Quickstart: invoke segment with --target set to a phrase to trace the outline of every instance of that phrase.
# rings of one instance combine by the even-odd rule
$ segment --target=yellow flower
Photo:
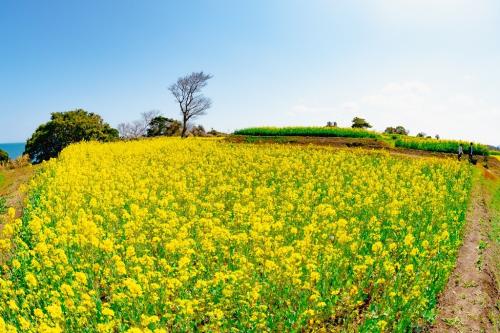
[[[84,273],[80,272],[76,272],[75,275],[75,279],[78,283],[82,285],[86,285],[87,283],[87,277]]]
[[[113,317],[114,315],[114,311],[111,309],[107,307],[106,307],[102,309],[102,314],[105,316]]]
[[[21,316],[19,316],[18,319],[21,329],[24,331],[28,330],[31,326],[30,322],[23,317]]]
[[[375,253],[377,253],[381,251],[383,247],[383,244],[379,241],[375,242],[372,246],[372,251]]]
[[[404,240],[404,244],[409,247],[413,245],[415,239],[412,234],[409,234],[405,236]]]
[[[19,308],[17,304],[14,300],[9,300],[8,302],[8,306],[12,311],[16,312],[20,309]]]
[[[42,318],[45,316],[43,312],[40,308],[36,308],[34,311],[34,314],[36,317],[41,319]]]
[[[124,283],[127,288],[129,292],[132,297],[137,297],[141,296],[143,292],[142,289],[139,284],[135,283],[137,282],[130,278],[127,278]]]
[[[262,145],[227,143],[231,139],[157,138],[105,144],[90,142],[69,145],[58,158],[42,164],[28,186],[23,221],[16,218],[12,209],[0,229],[0,252],[12,260],[2,264],[0,280],[0,309],[6,309],[1,317],[0,332],[18,330],[48,332],[73,331],[112,332],[129,328],[131,332],[164,332],[167,327],[188,331],[196,321],[201,331],[221,332],[235,325],[235,312],[240,330],[267,331],[327,331],[333,319],[339,332],[354,327],[363,330],[388,330],[397,326],[393,318],[407,318],[399,329],[404,332],[420,321],[434,295],[422,290],[438,290],[431,271],[449,276],[459,244],[453,236],[462,232],[471,183],[471,167],[452,160],[428,157],[416,159],[392,155],[387,152],[274,144]],[[371,285],[380,297],[373,298],[370,316],[355,315]],[[347,307],[352,314],[339,321],[334,318]],[[410,278],[418,268],[418,279]],[[303,308],[305,299],[309,309]]]
[[[67,296],[68,297],[73,297],[74,295],[74,293],[71,287],[67,284],[62,284],[60,288],[62,294]]]
[[[54,304],[52,304],[48,306],[47,305],[46,309],[48,313],[51,317],[52,319],[57,320],[62,319],[63,313],[61,308],[60,305]]]
[[[125,275],[127,272],[126,267],[123,261],[119,260],[115,263],[116,266],[116,270],[119,275]]]
[[[135,327],[129,329],[125,332],[130,333],[144,333],[142,329]]]
[[[151,324],[155,324],[159,322],[159,320],[158,316],[151,316],[141,315],[141,323],[143,326],[147,326]]]
[[[310,276],[312,282],[318,281],[320,277],[320,273],[318,272],[311,272],[311,278]]]
[[[26,283],[32,288],[36,288],[38,285],[38,281],[33,273],[30,273],[26,274]]]
[[[14,208],[10,207],[7,210],[7,214],[8,218],[12,220],[13,219],[14,219],[16,214],[16,210]]]
[[[20,263],[17,259],[14,259],[12,262],[12,266],[15,270],[16,269],[20,268],[21,264]]]
[[[384,331],[387,326],[387,322],[383,320],[380,320],[377,322],[377,326],[381,329],[379,330]]]

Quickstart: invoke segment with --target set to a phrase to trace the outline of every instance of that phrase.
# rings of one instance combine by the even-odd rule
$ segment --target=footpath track
[[[499,332],[499,322],[500,316],[498,307],[499,295],[495,279],[494,268],[495,263],[498,259],[493,256],[492,248],[488,248],[488,233],[491,226],[491,213],[487,204],[490,196],[483,180],[478,180],[474,186],[467,221],[463,244],[459,251],[456,266],[444,291],[439,298],[437,320],[430,332]]]
[[[33,173],[36,167],[31,166],[27,166],[23,167],[9,170],[5,169],[1,169],[0,172],[3,177],[3,181],[0,185],[0,197],[6,198],[6,203],[8,207],[12,207],[16,209],[16,213],[18,217],[22,214],[22,211],[24,203],[24,194],[22,190],[23,185],[27,184]]]

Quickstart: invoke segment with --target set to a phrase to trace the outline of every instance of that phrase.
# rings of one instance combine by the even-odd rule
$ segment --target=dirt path
[[[16,209],[16,213],[19,217],[21,215],[24,204],[24,194],[21,188],[22,185],[27,183],[32,175],[36,167],[29,166],[19,168],[10,170],[2,170],[0,171],[4,177],[4,182],[0,186],[0,195],[6,199],[7,205],[9,207],[13,207]]]
[[[493,259],[487,248],[487,234],[491,219],[487,204],[489,198],[489,194],[482,181],[478,181],[473,190],[471,204],[469,209],[466,229],[463,244],[458,254],[457,264],[444,291],[440,296],[438,308],[438,314],[435,325],[431,328],[431,332],[500,332],[498,304],[499,296],[491,266]]]

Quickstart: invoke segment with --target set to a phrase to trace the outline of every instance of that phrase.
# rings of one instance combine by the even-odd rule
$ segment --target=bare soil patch
[[[289,136],[253,136],[231,135],[224,138],[225,142],[241,143],[264,144],[286,144],[303,146],[306,145],[327,146],[341,148],[361,148],[371,150],[385,150],[394,154],[398,154],[412,156],[430,156],[444,158],[457,158],[456,154],[418,150],[391,146],[388,142],[379,139],[367,138],[326,137]],[[500,169],[500,160],[489,157],[488,163],[498,164]],[[475,156],[478,164],[482,164],[486,161],[483,156]],[[467,155],[462,158],[462,162],[467,162]]]
[[[226,141],[237,143],[245,143],[266,144],[279,143],[283,144],[306,145],[331,146],[333,147],[348,148],[361,147],[369,149],[385,149],[390,148],[389,144],[380,140],[369,138],[356,138],[334,137],[318,137],[296,136],[251,136],[233,135],[225,138]]]
[[[463,244],[459,251],[456,266],[444,291],[439,298],[437,319],[430,332],[500,332],[498,303],[499,295],[493,271],[493,264],[498,258],[494,259],[491,249],[487,249],[488,239],[488,231],[491,226],[491,216],[487,203],[490,195],[482,181],[478,181],[474,188],[468,214],[467,223]]]

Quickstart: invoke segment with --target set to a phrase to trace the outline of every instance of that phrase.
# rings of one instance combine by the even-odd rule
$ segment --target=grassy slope
[[[234,134],[248,137],[246,142],[260,141],[258,137],[267,137],[265,138],[276,137],[274,141],[283,143],[290,142],[286,137],[316,137],[323,138],[327,137],[348,138],[356,138],[361,140],[372,139],[380,140],[390,147],[434,152],[449,153],[457,153],[459,144],[463,145],[465,154],[468,148],[468,142],[456,140],[442,140],[430,138],[421,138],[410,136],[380,133],[361,129],[344,128],[334,127],[257,127],[255,128],[248,128],[235,131]],[[479,144],[474,144],[474,155],[489,155],[489,150],[485,145]]]
[[[487,182],[487,186],[491,194],[491,200],[489,205],[491,212],[491,223],[489,235],[489,239],[491,242],[492,250],[492,258],[496,258],[492,264],[494,272],[496,278],[497,286],[500,290],[500,222],[500,180],[489,180]]]
[[[5,212],[6,208],[6,199],[4,197],[0,196],[0,214],[3,214]],[[5,176],[0,171],[0,188],[2,188],[2,186],[5,181]]]
[[[7,170],[0,170],[0,197],[4,199],[6,207],[14,207],[18,215],[20,215],[22,211],[24,194],[20,190],[22,185],[28,182],[33,172],[37,167],[28,166],[15,169]]]
[[[234,134],[239,135],[264,136],[304,136],[327,137],[338,137],[361,138],[379,138],[380,136],[378,133],[362,129],[345,128],[335,127],[258,127],[254,128],[248,128],[235,131]]]
[[[396,138],[395,145],[397,147],[408,148],[413,149],[430,151],[450,153],[456,153],[458,150],[459,144],[462,144],[464,149],[464,153],[466,153],[468,148],[468,143],[466,142],[454,140],[445,140],[429,139],[419,138],[408,136],[403,137]],[[489,153],[489,152],[486,146],[479,144],[474,144],[474,154],[484,155]]]

